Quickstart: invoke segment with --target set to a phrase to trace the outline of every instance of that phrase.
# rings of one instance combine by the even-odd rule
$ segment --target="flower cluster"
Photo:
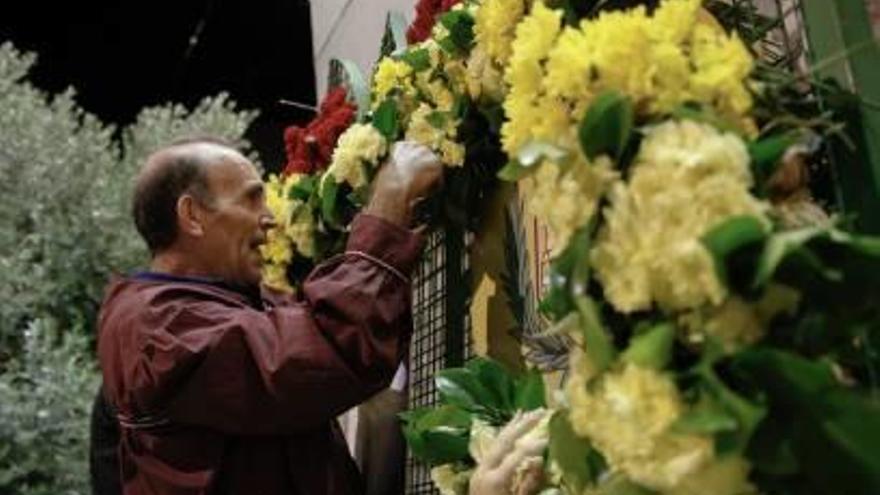
[[[263,271],[263,280],[266,285],[282,291],[291,291],[292,287],[287,275],[287,268],[295,256],[311,258],[315,255],[315,220],[312,212],[304,201],[292,198],[291,190],[296,187],[307,175],[293,173],[285,175],[270,177],[265,190],[267,206],[274,217],[277,225],[267,233],[267,242],[260,248],[264,260]]]
[[[334,151],[331,164],[328,169],[326,177],[332,176],[339,183],[346,183],[354,189],[365,187],[368,183],[370,168],[376,164],[387,151],[387,144],[384,138],[371,124],[355,124],[349,128],[341,135]]]
[[[599,93],[612,88],[629,97],[640,114],[647,116],[662,116],[685,104],[699,104],[709,106],[722,117],[746,131],[753,131],[754,125],[748,117],[752,102],[747,86],[747,78],[752,68],[752,59],[747,49],[735,34],[727,34],[712,18],[701,14],[699,0],[666,0],[650,17],[642,7],[624,11],[603,12],[596,18],[583,20],[578,27],[561,27],[561,12],[536,4],[529,17],[517,27],[509,67],[505,76],[511,89],[504,106],[509,120],[504,129],[504,148],[513,155],[530,140],[548,140],[570,146],[573,142],[577,121]]]
[[[592,261],[607,298],[618,311],[627,312],[650,309],[654,303],[666,311],[691,309],[707,304],[720,304],[726,296],[726,289],[717,277],[711,256],[701,242],[702,236],[721,222],[734,216],[745,215],[763,218],[769,206],[752,195],[750,189],[753,184],[746,147],[739,137],[693,121],[669,121],[647,130],[628,182],[614,185],[609,195],[610,203],[592,255]]]
[[[620,371],[607,373],[590,389],[583,385],[585,380],[574,379],[568,386],[572,425],[576,433],[588,438],[602,452],[612,469],[622,471],[632,480],[653,490],[668,490],[703,467],[712,458],[712,442],[708,437],[678,434],[671,431],[671,427],[681,416],[685,408],[675,384],[670,378],[659,372],[630,364]]]
[[[320,106],[318,114],[306,127],[292,126],[285,129],[284,138],[287,161],[282,173],[286,175],[295,173],[302,174],[311,174],[324,169],[328,164],[338,138],[354,121],[356,110],[356,106],[347,100],[347,92],[345,88],[338,87],[329,91]]]
[[[545,220],[551,234],[550,243],[557,251],[567,246],[572,235],[578,228],[586,224],[595,213],[600,200],[608,187],[617,179],[618,175],[609,158],[603,155],[593,163],[586,163],[581,157],[567,168],[548,160],[541,163],[534,174],[520,181],[520,193],[524,200],[527,210],[538,218]]]

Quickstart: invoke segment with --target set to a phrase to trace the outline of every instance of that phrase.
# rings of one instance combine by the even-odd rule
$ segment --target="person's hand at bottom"
[[[499,432],[495,443],[482,463],[478,465],[469,483],[469,495],[535,495],[543,485],[543,452],[547,446],[547,437],[526,436],[547,414],[543,409],[525,413],[518,412],[510,422]],[[519,472],[519,483],[514,487],[514,479]]]

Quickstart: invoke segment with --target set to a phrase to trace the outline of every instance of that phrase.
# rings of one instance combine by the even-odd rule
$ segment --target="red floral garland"
[[[287,162],[281,174],[286,175],[294,173],[310,174],[324,169],[329,165],[333,150],[339,137],[354,121],[357,107],[346,99],[347,93],[345,88],[337,87],[330,90],[325,97],[320,106],[318,114],[306,127],[292,126],[285,129],[284,134],[285,147]]]
[[[448,11],[462,0],[420,0],[416,7],[416,16],[406,33],[408,42],[412,44],[424,41],[430,37],[432,29],[439,15]]]

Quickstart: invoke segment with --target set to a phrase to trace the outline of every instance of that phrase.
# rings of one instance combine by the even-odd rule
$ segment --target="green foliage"
[[[634,364],[641,367],[660,370],[666,367],[671,358],[675,337],[675,327],[668,323],[660,323],[633,337],[630,341],[629,345],[620,357],[623,362]]]
[[[7,370],[0,375],[0,493],[28,494],[33,495],[83,494],[90,493],[88,482],[88,439],[90,406],[98,385],[98,372],[88,356],[88,339],[69,331],[58,343],[54,336],[58,330],[47,320],[38,320],[30,323],[25,334],[22,352],[7,364]]]
[[[409,50],[400,55],[400,60],[410,65],[415,72],[420,72],[431,68],[431,63],[430,54],[426,48],[419,48],[421,49]]]
[[[448,405],[435,409],[423,408],[405,412],[400,415],[404,423],[403,428],[404,436],[414,456],[430,464],[440,464],[459,461],[469,458],[468,449],[470,429],[472,421],[472,415],[457,407]]]
[[[385,28],[381,42],[380,57],[384,57],[405,50],[407,46],[406,33],[407,20],[400,12],[392,11],[387,14]]]
[[[623,154],[632,133],[634,122],[634,111],[632,103],[627,97],[616,91],[609,90],[597,96],[582,118],[578,131],[581,148],[585,156],[591,160],[603,154],[607,154],[614,160],[619,160]]]
[[[469,13],[463,10],[453,10],[444,14],[439,17],[439,21],[449,32],[449,36],[438,41],[442,47],[452,53],[468,54],[474,42],[474,19]]]
[[[177,104],[144,110],[133,124],[121,130],[104,124],[77,106],[72,89],[52,97],[31,86],[25,79],[35,60],[33,56],[19,53],[9,43],[0,45],[0,258],[0,493],[39,494],[84,494],[88,492],[88,427],[90,406],[99,382],[91,352],[96,314],[105,284],[113,274],[128,272],[148,262],[146,248],[134,228],[130,213],[131,189],[136,171],[150,152],[183,136],[214,135],[244,148],[243,134],[256,114],[236,111],[225,95],[206,99],[191,111]]]
[[[880,439],[880,404],[875,397],[870,397],[839,384],[829,363],[806,359],[785,351],[757,348],[740,353],[734,361],[734,368],[768,397],[772,416],[776,418],[774,425],[784,433],[767,440],[751,452],[755,458],[765,461],[772,471],[782,465],[794,466],[809,482],[810,488],[804,493],[880,493],[880,456],[876,450]],[[755,468],[762,470],[766,464],[758,461]],[[768,474],[778,474],[786,470],[777,470]]]
[[[534,370],[518,376],[513,375],[497,362],[486,358],[474,358],[463,367],[444,369],[437,374],[435,381],[440,397],[440,406],[436,408],[421,408],[399,414],[404,423],[404,435],[411,451],[417,459],[430,464],[440,464],[452,462],[473,463],[467,450],[470,439],[470,426],[475,418],[497,426],[507,423],[517,410],[531,410],[546,407],[544,386],[541,374]]]
[[[116,130],[77,107],[72,90],[50,98],[23,80],[34,61],[34,56],[20,54],[9,44],[0,46],[0,152],[0,361],[15,349],[21,333],[31,320],[43,318],[57,321],[60,329],[75,327],[91,330],[105,284],[112,273],[125,272],[146,262],[146,251],[132,224],[130,213],[130,190],[135,172],[150,152],[184,135],[213,134],[243,145],[241,137],[255,114],[235,112],[225,95],[207,99],[191,112],[178,104],[144,110],[134,124],[120,131],[122,145],[113,139]]]
[[[568,411],[564,410],[555,413],[549,424],[549,458],[556,463],[563,474],[562,479],[570,493],[582,493],[584,489],[594,484],[600,475],[606,468],[604,459],[593,447],[590,442],[575,433],[570,422]]]
[[[589,253],[592,246],[591,232],[595,229],[592,223],[577,230],[565,250],[551,262],[549,284],[546,294],[540,304],[540,310],[555,320],[559,320],[576,309],[574,297],[580,295],[585,295],[590,272]]]
[[[373,117],[373,125],[385,138],[389,142],[394,142],[397,138],[401,131],[400,124],[400,118],[398,109],[395,100],[389,98],[382,102],[375,111]]]
[[[530,410],[545,406],[543,383],[538,372],[532,371],[518,377],[511,375],[505,368],[495,361],[484,358],[475,358],[460,368],[450,368],[440,371],[435,378],[436,384],[442,403],[456,406],[493,424],[500,425],[509,421],[517,410]]]

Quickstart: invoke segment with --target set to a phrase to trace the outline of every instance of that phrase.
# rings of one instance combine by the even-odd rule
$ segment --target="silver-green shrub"
[[[0,376],[0,492],[21,495],[45,495],[88,494],[88,440],[90,407],[99,381],[94,362],[88,351],[88,338],[73,331],[65,333],[59,341],[55,336],[57,330],[49,320],[37,320],[31,322],[25,331],[20,353],[6,364],[7,369]]]
[[[35,60],[33,56],[19,53],[9,43],[0,45],[0,494],[87,494],[88,477],[87,458],[89,409],[99,380],[92,350],[95,316],[106,283],[113,273],[126,273],[148,262],[145,247],[134,229],[130,213],[130,198],[134,175],[146,156],[158,147],[185,136],[211,134],[248,148],[242,136],[257,114],[237,111],[226,95],[205,99],[192,111],[176,104],[144,110],[132,125],[121,129],[104,124],[78,106],[72,89],[51,97],[32,86],[25,79]]]
[[[226,95],[205,99],[192,112],[177,104],[143,110],[133,125],[120,129],[105,125],[78,107],[72,90],[50,98],[24,80],[35,57],[18,53],[9,43],[0,46],[0,352],[13,346],[30,320],[41,318],[55,319],[62,329],[71,326],[91,329],[105,283],[111,274],[128,271],[146,262],[146,252],[132,225],[129,203],[133,176],[145,157],[153,150],[183,136],[209,133],[245,146],[242,135],[256,115],[252,112],[237,112]]]

